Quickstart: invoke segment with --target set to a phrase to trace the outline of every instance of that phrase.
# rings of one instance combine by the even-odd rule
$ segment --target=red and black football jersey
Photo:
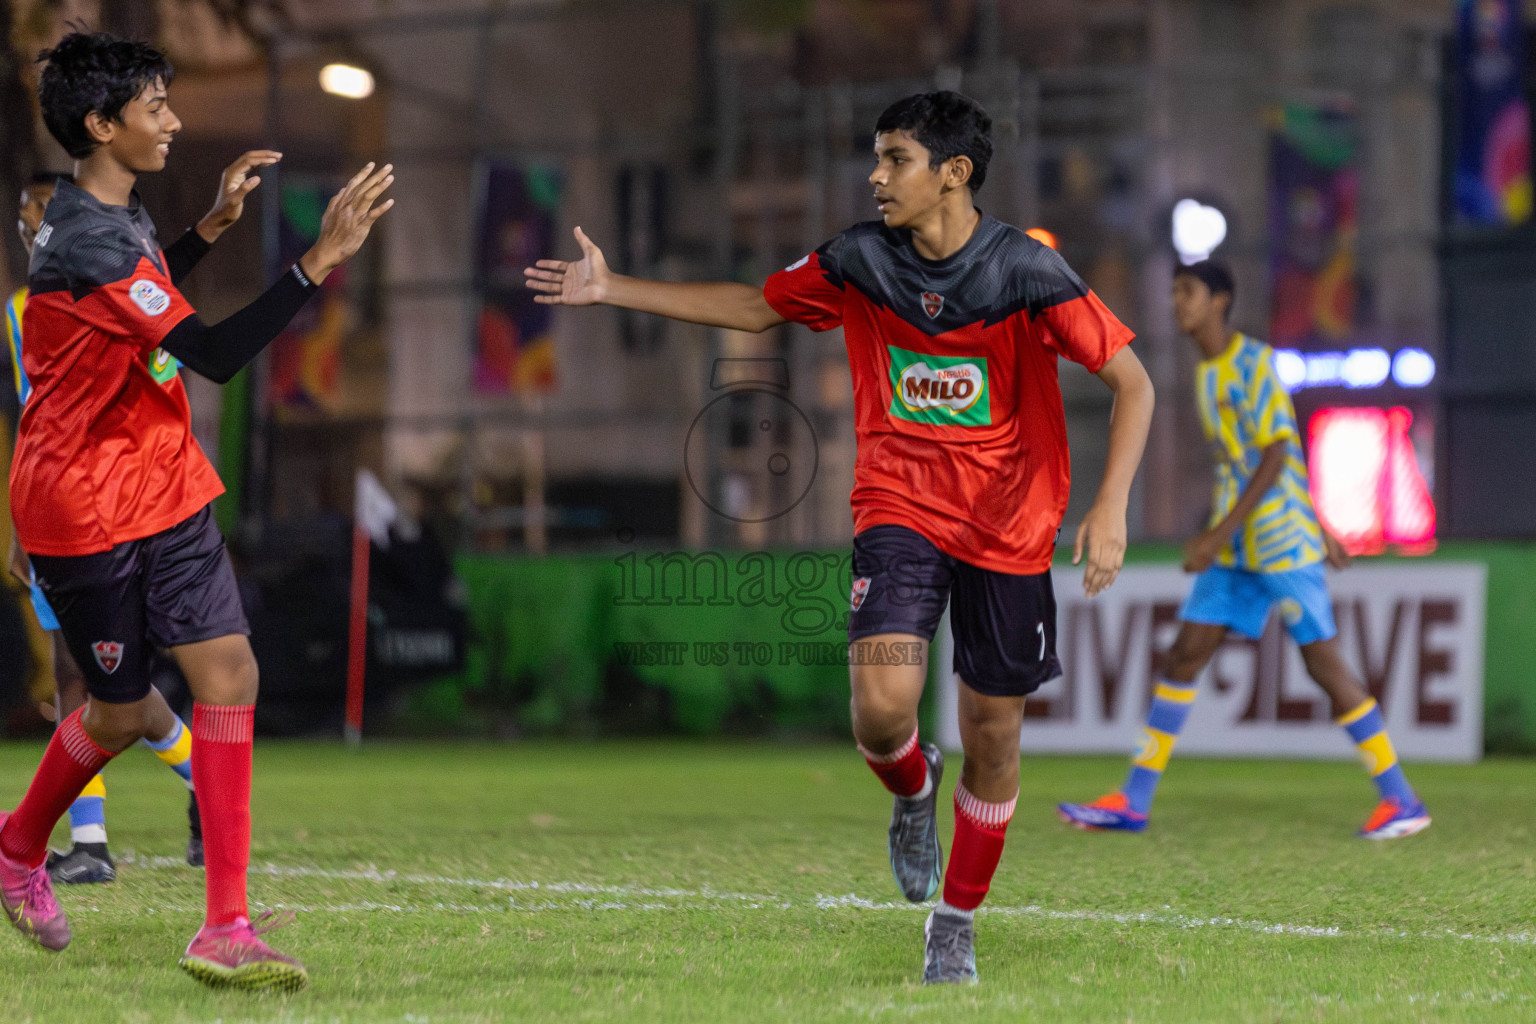
[[[136,196],[126,208],[105,204],[76,186],[60,180],[36,239],[29,277],[30,294],[23,317],[24,367],[33,389],[22,416],[10,480],[12,509],[20,544],[30,553],[52,557],[91,554],[162,531],[190,517],[224,491],[221,482],[193,435],[188,400],[174,359],[158,347],[167,333],[194,311],[171,282],[153,225]]]
[[[843,327],[853,378],[858,452],[852,501],[856,532],[884,523],[916,529],[944,552],[975,566],[1016,575],[1048,570],[1070,490],[1070,462],[1056,360],[1063,355],[1095,372],[1134,337],[1054,251],[985,213],[969,241],[956,254],[935,262],[918,255],[907,232],[866,221],[840,234],[804,259],[769,278],[763,295],[780,315],[820,331]]]

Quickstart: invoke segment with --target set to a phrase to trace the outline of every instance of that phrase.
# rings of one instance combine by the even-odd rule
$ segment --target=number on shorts
[[[1037,631],[1040,641],[1040,648],[1037,660],[1043,662],[1046,651],[1046,642],[1043,621],[1037,624]]]

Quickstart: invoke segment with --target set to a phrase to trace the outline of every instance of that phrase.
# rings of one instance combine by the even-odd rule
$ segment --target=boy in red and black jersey
[[[575,263],[545,259],[525,272],[541,302],[574,305],[605,303],[737,330],[761,331],[793,319],[818,331],[843,327],[854,383],[858,453],[852,500],[855,524],[850,652],[854,735],[869,764],[896,799],[890,833],[890,864],[907,898],[920,903],[943,885],[943,898],[925,925],[925,982],[975,981],[972,914],[989,889],[1018,793],[1019,740],[1025,696],[1057,674],[1055,602],[1048,569],[1069,492],[1069,461],[1056,362],[1063,355],[1100,376],[1116,395],[1104,482],[1077,535],[1074,562],[1088,554],[1085,585],[1090,597],[1112,583],[1124,557],[1127,499],[1149,426],[1154,395],[1145,371],[1127,345],[1133,337],[1053,251],[974,207],[991,156],[990,119],[974,102],[953,92],[912,96],[887,108],[875,125],[876,168],[869,177],[883,219],[853,226],[764,285],[649,282],[610,273],[600,251],[577,229],[584,257]],[[951,605],[964,766],[955,794],[956,833],[947,872],[942,871],[935,801],[944,759],[936,747],[918,742],[917,716],[927,665],[876,656],[881,645],[931,641],[947,602]]]
[[[108,847],[105,779],[98,773],[69,808],[71,847],[62,853],[49,852],[46,864],[52,882],[67,884],[107,883],[116,880],[116,869]],[[51,607],[35,582],[30,561],[13,535],[9,562],[12,574],[30,588],[33,608],[39,626],[49,634],[49,648],[43,654],[53,664],[55,721],[62,721],[88,699],[85,677],[70,651]],[[167,706],[160,717],[152,716],[144,743],[175,772],[189,790],[188,820],[191,828],[186,857],[189,865],[203,866],[203,838],[191,773],[191,731]],[[164,253],[174,281],[179,281],[238,214],[239,199],[222,188],[214,208]],[[18,208],[18,235],[29,258],[60,179],[57,174],[38,175],[22,191]],[[28,293],[23,287],[7,306],[6,329],[18,400],[23,408],[31,392],[31,384],[23,370],[25,346],[21,323]],[[243,180],[249,170],[269,159],[267,153],[245,153],[225,173],[226,180]]]
[[[331,201],[316,246],[251,305],[215,326],[203,323],[176,285],[243,209],[243,201],[261,180],[249,172],[281,155],[257,151],[226,171],[214,213],[165,253],[133,188],[137,174],[161,170],[180,125],[165,96],[174,72],[160,52],[102,34],[76,33],[45,54],[39,93],[45,124],[75,161],[74,185],[61,181],[34,241],[24,328],[24,368],[32,388],[21,422],[10,487],[18,540],[85,676],[90,700],[60,723],[26,795],[14,812],[0,815],[0,903],[20,931],[49,949],[63,950],[71,936],[43,866],[49,832],[86,782],[119,752],[146,735],[169,710],[150,684],[150,658],[157,647],[173,657],[194,694],[193,769],[204,825],[208,917],[180,964],[201,981],[252,988],[297,988],[308,980],[303,965],[270,949],[247,917],[246,885],[250,837],[251,744],[257,670],[236,583],[209,504],[224,488],[194,437],[177,361],[219,382],[227,381],[283,329],[325,276],[355,253],[389,203],[373,204],[392,179],[388,169],[365,168]]]

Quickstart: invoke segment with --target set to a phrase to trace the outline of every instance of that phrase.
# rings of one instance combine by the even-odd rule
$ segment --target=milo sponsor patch
[[[912,352],[893,346],[887,346],[891,359],[892,403],[889,411],[892,416],[921,423],[966,426],[991,425],[987,362],[982,356],[945,357]]]
[[[177,360],[162,348],[156,348],[147,357],[148,368],[151,374],[158,383],[165,384],[177,377],[180,364]]]

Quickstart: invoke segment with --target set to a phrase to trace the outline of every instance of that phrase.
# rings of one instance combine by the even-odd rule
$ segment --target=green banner
[[[463,675],[444,679],[416,694],[411,711],[416,725],[507,735],[637,735],[654,734],[848,737],[847,619],[851,581],[847,550],[797,552],[634,552],[523,559],[464,557],[457,563],[470,597],[472,632],[469,663]],[[1536,651],[1536,545],[1450,543],[1430,558],[1484,562],[1489,569],[1485,671],[1485,747],[1492,753],[1536,752],[1536,683],[1530,673]],[[1176,547],[1139,545],[1128,553],[1129,562],[1173,562]]]

